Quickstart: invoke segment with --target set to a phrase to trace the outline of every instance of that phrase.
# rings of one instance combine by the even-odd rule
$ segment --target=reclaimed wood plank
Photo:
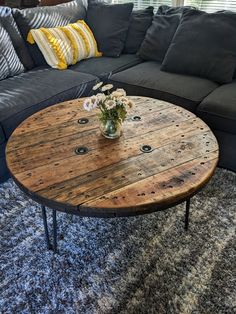
[[[218,158],[218,144],[213,134],[207,125],[193,114],[182,108],[159,100],[143,97],[132,97],[136,104],[129,114],[124,124],[124,133],[121,138],[112,141],[104,138],[100,135],[96,113],[83,111],[81,99],[62,103],[43,110],[30,117],[15,130],[7,145],[7,163],[10,171],[18,184],[29,194],[44,202],[48,200],[52,206],[60,204],[66,208],[74,208],[80,214],[106,214],[123,215],[138,212],[156,204],[157,208],[166,204],[170,205],[176,201],[191,194],[203,186],[213,174]],[[76,146],[87,146],[89,150],[88,154],[79,156],[75,155]],[[151,145],[154,150],[150,153],[142,153],[139,147],[144,144]],[[78,125],[77,120],[82,117],[89,117],[89,123],[84,125]],[[135,115],[140,115],[142,119],[138,122],[131,119]]]

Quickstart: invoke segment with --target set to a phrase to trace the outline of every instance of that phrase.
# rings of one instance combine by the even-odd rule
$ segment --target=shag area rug
[[[189,232],[184,231],[184,204],[168,210],[147,215],[128,218],[104,219],[72,217],[63,213],[58,213],[60,255],[55,255],[46,249],[40,206],[25,196],[10,179],[0,186],[0,215],[1,233],[0,256],[0,313],[77,313],[87,314],[144,313],[167,314],[186,313],[203,314],[236,313],[236,174],[218,168],[216,173],[208,185],[196,196],[192,199]]]

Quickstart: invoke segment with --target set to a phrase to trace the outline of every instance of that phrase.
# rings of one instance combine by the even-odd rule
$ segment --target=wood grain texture
[[[103,137],[100,133],[98,120],[95,112],[85,112],[82,106],[83,99],[69,101],[44,109],[25,120],[14,132],[8,142],[6,152],[8,167],[17,184],[31,197],[39,202],[60,210],[70,211],[79,215],[100,216],[124,216],[158,210],[169,207],[190,197],[206,184],[213,174],[218,160],[218,144],[213,134],[207,125],[193,114],[182,108],[163,101],[142,97],[131,97],[136,106],[131,109],[123,127],[123,134],[118,140],[110,140]],[[86,155],[76,155],[74,149],[79,146],[85,146],[89,149]],[[149,153],[143,153],[140,149],[143,144],[150,145],[154,150]],[[89,123],[82,125],[77,120],[83,117],[89,118]],[[132,121],[134,115],[141,115],[141,121]]]

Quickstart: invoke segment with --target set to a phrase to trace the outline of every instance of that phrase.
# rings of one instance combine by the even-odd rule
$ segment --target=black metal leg
[[[56,215],[56,211],[57,210],[53,209],[53,249],[54,253],[55,253],[59,252],[57,250],[57,222]]]
[[[46,210],[45,206],[42,205],[41,207],[42,209],[43,225],[44,223],[45,236],[46,242],[48,249],[51,249],[51,244],[50,242],[48,229],[47,218]]]
[[[190,204],[190,200],[189,198],[186,202],[186,206],[185,219],[185,228],[186,232],[188,230],[189,222],[189,216]]]

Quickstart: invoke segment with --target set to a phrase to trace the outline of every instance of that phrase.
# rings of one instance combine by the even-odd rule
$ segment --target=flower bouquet
[[[126,117],[127,113],[127,109],[133,107],[133,102],[127,98],[125,90],[121,89],[117,89],[112,92],[113,86],[112,84],[103,85],[103,82],[100,82],[93,87],[93,91],[99,91],[97,94],[85,99],[84,104],[84,110],[90,111],[96,108],[100,110],[99,118],[100,122],[100,128],[102,133],[106,138],[113,139],[120,137],[122,132],[122,124]]]

